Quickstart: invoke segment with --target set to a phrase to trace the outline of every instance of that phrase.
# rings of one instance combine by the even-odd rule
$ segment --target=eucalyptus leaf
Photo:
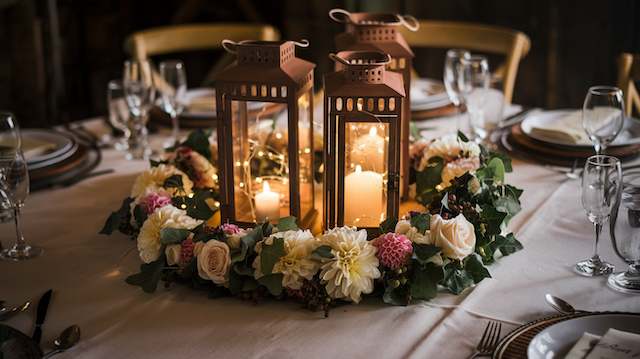
[[[165,245],[172,244],[176,244],[180,243],[186,239],[191,233],[189,229],[168,228],[164,228],[160,230],[160,242]]]
[[[279,296],[282,292],[283,288],[282,283],[283,274],[279,273],[272,273],[274,274],[269,274],[259,278],[257,282],[266,287],[270,293],[275,296]]]
[[[321,258],[330,259],[334,258],[334,256],[332,252],[331,247],[327,245],[322,245],[315,249],[312,253],[312,254]]]
[[[155,291],[162,275],[162,270],[166,264],[166,260],[163,254],[162,254],[160,258],[154,262],[141,264],[139,273],[127,277],[125,281],[131,285],[140,286],[144,292],[151,293]],[[164,254],[164,247],[162,247],[160,252]]]
[[[284,244],[284,238],[273,238],[273,245],[266,245],[265,241],[262,244],[262,250],[260,254],[260,259],[261,270],[264,275],[268,275],[271,274],[274,266],[285,253]]]
[[[298,230],[299,228],[296,222],[296,217],[290,216],[286,217],[280,218],[276,226],[279,232],[282,232],[292,230]]]
[[[142,208],[139,204],[134,207],[133,214],[134,218],[138,227],[141,228],[144,223],[146,220],[148,215],[147,214]]]

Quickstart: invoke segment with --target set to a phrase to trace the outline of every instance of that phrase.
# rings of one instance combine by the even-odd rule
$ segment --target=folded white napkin
[[[576,343],[565,357],[565,359],[583,359],[590,351],[599,341],[601,337],[596,335],[585,332],[581,338]]]
[[[572,144],[577,144],[588,145],[591,143],[582,125],[582,111],[573,111],[564,116],[559,118],[548,125],[543,127],[537,126],[533,126],[531,129],[531,133],[551,141],[562,142]]]
[[[640,358],[640,334],[636,334],[622,331],[611,328],[607,332],[594,347],[585,359],[623,359]]]

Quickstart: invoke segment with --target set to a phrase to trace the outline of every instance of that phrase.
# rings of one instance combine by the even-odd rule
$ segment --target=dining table
[[[135,176],[150,166],[146,160],[126,160],[123,152],[106,148],[97,171],[113,169],[111,173],[85,179],[71,186],[52,188],[31,193],[23,209],[22,220],[24,235],[28,242],[44,249],[42,257],[22,262],[0,262],[0,299],[9,303],[34,302],[30,309],[5,322],[29,335],[33,332],[37,300],[48,288],[53,290],[49,311],[43,327],[42,347],[45,351],[52,348],[54,339],[68,326],[75,324],[81,328],[81,341],[73,348],[60,354],[60,358],[335,358],[465,358],[473,352],[488,321],[495,320],[502,323],[502,335],[522,324],[555,313],[543,300],[546,292],[563,298],[579,309],[593,311],[640,311],[640,297],[617,292],[607,288],[606,277],[583,277],[573,272],[573,264],[593,254],[594,230],[581,205],[579,181],[552,167],[513,158],[513,172],[507,174],[506,182],[523,189],[520,213],[510,221],[509,228],[525,248],[488,266],[491,276],[457,296],[442,290],[436,298],[403,306],[386,305],[380,298],[365,298],[359,305],[343,304],[333,307],[326,318],[322,312],[311,312],[295,302],[266,299],[256,302],[230,297],[212,299],[204,292],[174,284],[169,287],[160,286],[152,295],[124,282],[126,277],[139,271],[140,262],[135,241],[118,232],[110,236],[98,234],[107,217],[129,195]],[[432,138],[456,131],[457,115],[420,121],[414,124],[424,138]],[[601,256],[623,270],[625,265],[614,253],[608,234],[605,230],[598,248]],[[78,123],[99,136],[109,131],[102,118],[92,118]],[[0,224],[0,240],[6,248],[16,239],[13,222]],[[159,144],[170,131],[164,130],[150,137]],[[509,106],[508,112],[518,112],[519,106]]]

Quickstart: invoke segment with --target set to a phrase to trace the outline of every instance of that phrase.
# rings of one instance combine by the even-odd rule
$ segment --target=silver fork
[[[496,348],[500,338],[501,328],[501,323],[494,321],[489,321],[486,326],[482,336],[477,346],[476,347],[475,352],[468,357],[469,359],[484,356],[491,356]]]

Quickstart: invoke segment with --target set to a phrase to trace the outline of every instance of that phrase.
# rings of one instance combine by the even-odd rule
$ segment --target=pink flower
[[[141,199],[140,199],[139,203],[143,210],[148,214],[154,213],[156,209],[161,208],[172,203],[171,198],[167,194],[163,193],[152,192],[147,194]]]
[[[373,245],[379,248],[376,255],[382,264],[391,269],[397,269],[403,267],[409,260],[413,250],[412,243],[405,235],[394,233],[388,233],[379,237],[373,241]]]
[[[181,250],[180,255],[181,253],[180,264],[184,266],[189,263],[192,259],[194,255],[195,244],[192,240],[193,235],[190,235],[188,238],[181,242]]]
[[[241,233],[241,228],[234,224],[226,223],[221,225],[221,228],[225,235],[232,235]]]

